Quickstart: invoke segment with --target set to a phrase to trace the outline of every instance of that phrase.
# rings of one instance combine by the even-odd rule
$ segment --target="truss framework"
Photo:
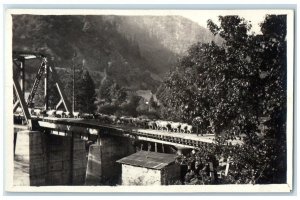
[[[71,107],[61,86],[62,85],[58,77],[58,74],[53,66],[49,65],[47,57],[46,55],[35,53],[28,53],[14,52],[13,55],[14,72],[13,77],[14,90],[16,97],[13,108],[13,112],[16,112],[17,108],[21,107],[23,113],[26,121],[29,127],[32,127],[31,119],[31,115],[28,108],[33,108],[33,101],[42,77],[44,77],[44,98],[45,100],[44,109],[48,111],[49,106],[48,104],[49,100],[48,85],[49,73],[51,73],[54,80],[54,83],[57,89],[60,96],[60,99],[56,106],[57,110],[62,104],[66,112],[71,112]],[[36,75],[34,82],[29,95],[27,101],[25,101],[25,61],[31,59],[41,59],[41,64]]]

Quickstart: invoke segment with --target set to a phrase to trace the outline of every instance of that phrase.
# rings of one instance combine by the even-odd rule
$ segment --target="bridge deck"
[[[192,134],[184,133],[169,132],[160,130],[144,129],[136,129],[136,131],[140,132],[153,134],[158,135],[167,136],[171,136],[179,138],[193,140],[200,141],[208,143],[213,143],[214,141],[215,136],[213,135],[202,135],[204,136],[198,135],[197,137],[197,134],[193,133]]]
[[[198,135],[194,133],[190,134],[186,133],[169,132],[161,130],[155,130],[135,127],[126,125],[112,124],[105,124],[98,121],[94,119],[89,120],[85,119],[65,118],[60,118],[48,117],[40,118],[32,117],[39,121],[39,125],[42,127],[60,131],[72,131],[82,133],[86,133],[93,134],[104,133],[100,130],[117,130],[113,133],[121,136],[127,135],[128,136],[137,137],[142,140],[154,141],[172,144],[178,144],[184,146],[195,147],[199,147],[206,144],[210,144],[214,143],[214,135]],[[233,145],[240,144],[243,142],[240,140],[231,140],[227,142],[229,142]],[[106,131],[109,133],[110,135],[110,131]]]

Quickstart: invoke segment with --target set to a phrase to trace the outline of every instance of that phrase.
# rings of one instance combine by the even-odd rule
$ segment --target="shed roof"
[[[133,154],[129,156],[123,158],[115,162],[117,162],[123,164],[147,168],[160,170],[161,169],[169,165],[174,162],[177,155],[173,154],[169,154],[161,153],[146,151],[140,151],[138,152]]]

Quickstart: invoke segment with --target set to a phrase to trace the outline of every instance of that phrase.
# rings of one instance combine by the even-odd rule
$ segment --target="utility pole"
[[[21,76],[20,81],[20,86],[22,91],[22,95],[23,95],[25,99],[25,58],[21,58],[20,61],[20,67],[19,65],[20,69],[20,78]]]
[[[73,89],[72,93],[73,91],[72,97],[73,95],[72,101],[73,99],[72,104],[72,113],[76,112],[75,111],[75,65],[76,51],[75,51],[72,59],[73,71]]]
[[[49,82],[48,84],[49,69],[47,61],[47,60],[46,56],[45,58],[43,58],[45,63],[44,68],[45,71],[44,72],[45,77],[44,80],[44,96],[45,102],[44,109],[47,110],[48,110],[49,106],[49,96],[48,91],[49,85],[48,87]]]

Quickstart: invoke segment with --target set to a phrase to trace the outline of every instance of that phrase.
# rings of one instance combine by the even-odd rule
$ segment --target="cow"
[[[39,116],[43,115],[43,117],[46,113],[46,111],[44,110],[38,109],[34,109],[33,111],[34,115]]]
[[[120,124],[126,124],[126,117],[125,116],[121,116],[119,120],[120,122]]]
[[[98,119],[100,115],[99,113],[93,113],[92,116],[93,114],[93,119]]]
[[[162,128],[161,124],[161,120],[156,120],[158,121],[155,121],[157,131],[158,130]]]
[[[171,129],[171,122],[167,121],[157,120],[156,123],[157,129],[163,130],[166,129],[166,131],[172,130]]]
[[[82,118],[87,119],[93,119],[93,114],[85,113],[83,113],[82,116]]]
[[[143,128],[147,127],[148,123],[149,120],[147,119],[141,118],[137,118],[135,124],[139,127]]]
[[[99,117],[99,121],[101,121],[103,123],[108,124],[112,124],[117,122],[118,118],[116,116],[112,115],[101,114]]]
[[[137,118],[132,117],[131,119],[131,123],[134,124],[132,125],[136,127],[139,126],[139,119]]]
[[[185,133],[188,125],[187,123],[182,123],[180,128],[180,132]]]
[[[73,112],[74,119],[75,118],[80,118],[81,117],[81,113],[79,112]]]
[[[57,116],[61,118],[64,117],[64,111],[60,110],[57,110],[56,113]]]
[[[65,112],[63,113],[64,117],[70,118],[72,116],[70,112],[66,111],[68,112]]]
[[[156,129],[157,127],[156,122],[154,121],[149,121],[147,124],[149,129]]]
[[[39,116],[41,115],[41,109],[34,109],[33,112],[34,115]]]
[[[128,118],[125,116],[121,116],[119,120],[119,123],[122,124],[128,124],[129,122],[128,123]]]
[[[113,115],[110,115],[109,118],[109,123],[111,123],[115,124],[119,121],[117,116]]]
[[[16,109],[16,113],[21,114],[23,111],[21,107],[19,107]]]
[[[50,110],[46,112],[47,116],[50,117],[56,117],[56,110]]]
[[[110,123],[110,116],[105,114],[100,114],[98,118],[99,121],[103,123]]]
[[[171,125],[171,130],[175,132],[180,132],[181,123],[177,122],[172,122]]]
[[[190,133],[191,135],[193,127],[192,125],[187,125],[186,127],[187,133]]]

